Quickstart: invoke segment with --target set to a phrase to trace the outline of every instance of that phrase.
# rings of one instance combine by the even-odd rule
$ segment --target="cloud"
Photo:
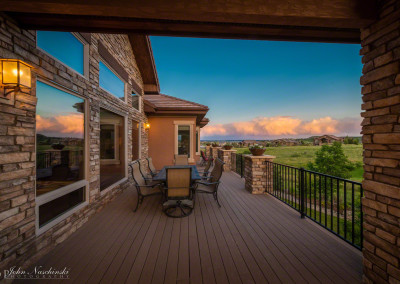
[[[59,137],[82,137],[84,132],[84,121],[83,114],[76,113],[72,113],[67,115],[59,115],[54,117],[48,118],[43,117],[39,115],[36,116],[36,128],[38,133]]]
[[[328,116],[326,117],[314,119],[310,121],[305,121],[298,118],[287,116],[277,116],[273,117],[259,117],[255,118],[250,121],[236,122],[224,124],[211,124],[205,127],[202,131],[202,137],[205,138],[210,137],[215,138],[222,137],[228,137],[233,139],[246,138],[256,138],[263,139],[289,137],[302,137],[314,135],[330,134],[343,135],[359,135],[361,128],[361,118],[353,118],[335,119]]]

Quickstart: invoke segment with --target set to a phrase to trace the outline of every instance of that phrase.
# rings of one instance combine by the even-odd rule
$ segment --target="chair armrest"
[[[220,182],[221,181],[213,182],[207,182],[197,181],[196,184],[211,185],[219,184]]]

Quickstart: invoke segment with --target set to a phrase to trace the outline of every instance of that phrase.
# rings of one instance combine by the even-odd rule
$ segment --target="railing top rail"
[[[334,179],[336,179],[341,181],[358,185],[362,186],[362,183],[339,177],[334,176],[318,172],[312,171],[313,170],[304,169],[303,167],[303,169],[304,171],[319,175]],[[278,163],[269,161],[265,161],[268,163],[269,163],[285,167],[294,169],[301,170],[302,168],[300,168],[288,165]]]
[[[334,179],[341,180],[339,181],[344,181],[349,183],[356,184],[361,186],[362,184],[359,182],[354,181],[343,178],[330,175],[317,172],[310,170],[304,169],[304,171],[319,175],[328,177]]]

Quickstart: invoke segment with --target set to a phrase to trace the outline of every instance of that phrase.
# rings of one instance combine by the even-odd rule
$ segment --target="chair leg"
[[[216,191],[214,194],[214,197],[219,207],[221,207],[221,206],[218,199],[218,194]]]
[[[141,196],[139,194],[138,196],[137,203],[135,209],[134,208],[133,212],[136,212],[139,206],[139,203],[141,203],[140,200],[141,200]]]

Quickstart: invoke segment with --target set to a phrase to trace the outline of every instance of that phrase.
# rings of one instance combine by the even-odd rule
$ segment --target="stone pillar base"
[[[245,172],[244,170],[245,186],[246,190],[247,190],[253,194],[261,194],[271,192],[273,183],[272,167],[267,167],[267,161],[272,162],[275,158],[275,156],[265,155],[261,156],[245,155]]]
[[[235,150],[231,150],[219,149],[218,152],[218,157],[225,163],[224,166],[224,171],[231,171],[231,165],[232,153],[234,153],[237,151]]]
[[[222,149],[220,148],[222,147],[211,147],[211,150],[212,156],[214,160],[218,158],[218,150]]]
[[[206,157],[208,157],[212,155],[211,150],[211,146],[206,146],[205,153]]]

